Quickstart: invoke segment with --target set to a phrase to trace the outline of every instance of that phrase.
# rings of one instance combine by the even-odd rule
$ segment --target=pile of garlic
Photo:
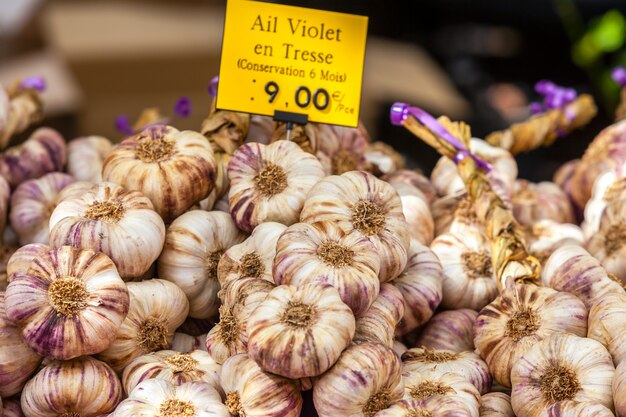
[[[372,142],[363,126],[353,129],[311,123],[294,129],[288,142],[284,125],[276,125],[270,118],[213,110],[198,133],[156,123],[116,144],[96,135],[66,142],[52,129],[38,129],[26,142],[0,154],[0,226],[2,239],[0,293],[0,416],[120,417],[265,416],[375,417],[504,416],[626,416],[626,297],[626,268],[621,255],[626,238],[625,183],[615,163],[588,162],[598,180],[590,190],[582,228],[575,224],[575,207],[567,184],[574,176],[561,171],[555,181],[536,184],[517,179],[517,166],[512,154],[473,137],[470,149],[494,166],[488,178],[524,229],[527,248],[543,265],[541,285],[511,284],[499,292],[492,264],[492,248],[453,163],[442,158],[430,178],[404,168],[403,157],[384,144]]]

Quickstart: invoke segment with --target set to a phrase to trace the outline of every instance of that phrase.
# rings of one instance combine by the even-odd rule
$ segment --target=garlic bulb
[[[232,154],[242,143],[249,130],[251,115],[246,113],[242,113],[230,111],[216,110],[215,101],[213,101],[211,107],[209,115],[203,120],[200,132],[208,139],[216,153],[225,154]]]
[[[5,296],[7,317],[17,323],[22,329],[22,337],[33,350],[44,356],[55,359],[66,360],[81,356],[100,352],[109,346],[129,309],[129,297],[126,286],[118,274],[113,262],[103,253],[63,246],[43,254],[35,260],[25,274],[17,273],[9,284]]]
[[[108,365],[89,356],[85,356],[68,361],[53,361],[42,369],[25,385],[21,398],[21,406],[26,417],[46,417],[69,416],[94,417],[111,412],[122,399],[122,386],[117,376]]]
[[[318,127],[318,144],[317,155],[328,174],[340,175],[353,170],[363,170],[367,169],[368,165],[365,155],[367,148],[367,140],[360,129],[320,124]]]
[[[183,322],[189,311],[189,304],[183,291],[174,284],[169,281],[158,279],[127,283],[128,291],[130,295],[130,307],[127,315],[110,346],[98,355],[99,359],[108,363],[116,372],[120,372],[130,361],[137,357],[147,353],[169,348],[174,332]]]
[[[479,417],[479,406],[480,394],[474,385],[473,385],[462,376],[454,373],[450,373],[435,371],[422,371],[420,372],[403,372],[404,387],[404,399],[423,400],[430,398],[452,397],[457,399],[467,407],[472,417]]]
[[[478,222],[476,215],[465,191],[456,193],[435,199],[431,204],[431,213],[435,226],[434,235],[438,236],[449,231],[453,221],[459,217],[472,223]]]
[[[140,356],[131,361],[124,369],[122,377],[122,384],[126,393],[131,393],[138,384],[147,379],[154,379],[165,380],[175,385],[181,385],[188,382],[205,382],[214,387],[217,391],[221,393],[220,378],[221,367],[205,351],[196,350],[188,354],[183,354],[168,350],[160,351]]]
[[[550,406],[540,414],[540,417],[615,417],[612,411],[603,405],[593,402],[561,401]]]
[[[336,361],[344,349],[350,344],[355,331],[355,319],[349,307],[342,302],[336,289],[329,285],[310,284],[297,288],[285,285],[278,286],[269,293],[264,301],[259,304],[249,317],[247,327],[249,354],[263,370],[293,379],[317,376],[329,369]]]
[[[384,142],[380,141],[370,143],[365,152],[365,156],[367,163],[371,166],[368,170],[377,176],[381,176],[393,173],[398,170],[402,169],[406,166],[406,162],[403,156],[392,147]]]
[[[511,374],[512,389],[511,404],[516,417],[537,417],[550,406],[560,401],[572,400],[580,402],[596,402],[613,410],[611,385],[615,370],[610,355],[598,341],[567,334],[554,333],[531,347],[520,360],[514,364]]]
[[[0,246],[0,291],[5,291],[8,284],[8,273],[7,271],[8,267],[8,263],[13,254],[18,250],[19,246],[8,245],[10,246]]]
[[[383,180],[388,182],[393,185],[400,183],[405,183],[413,186],[420,190],[424,196],[429,206],[437,199],[437,192],[436,190],[427,177],[415,171],[405,169],[401,169],[390,174],[382,177]]]
[[[476,230],[466,229],[464,233],[448,232],[438,236],[431,244],[430,248],[441,261],[443,269],[443,291],[442,306],[449,309],[469,308],[475,310],[479,310],[493,300],[498,293],[496,278],[493,270],[490,249],[485,237]]]
[[[230,213],[240,229],[250,232],[262,222],[276,222],[289,225],[297,222],[308,192],[325,174],[319,161],[313,156],[301,150],[295,143],[281,140],[268,145],[253,143],[243,145],[234,153],[228,168],[228,175],[231,185],[229,192],[229,203]]]
[[[207,333],[202,334],[195,336],[184,333],[178,331],[174,333],[174,335],[171,344],[171,350],[176,352],[183,353],[189,353],[198,350],[207,351],[206,345],[206,341]]]
[[[556,291],[550,288],[519,284],[506,288],[495,300],[480,311],[474,327],[475,334],[474,341],[477,350],[487,363],[491,374],[497,382],[506,387],[511,387],[510,373],[512,368],[530,348],[550,335],[556,333],[568,333],[585,338],[587,331],[587,310],[582,301],[572,294]]]
[[[368,237],[374,244],[381,260],[381,265],[379,277],[381,282],[387,282],[400,274],[406,265],[410,240],[407,224],[402,209],[402,203],[395,189],[390,185],[363,171],[352,171],[338,176],[329,176],[317,183],[310,191],[301,214],[301,221],[306,223],[323,222],[333,222],[346,232],[355,231]]]
[[[70,141],[67,148],[68,152],[67,172],[78,181],[102,182],[102,164],[113,148],[113,144],[107,138],[100,136],[87,136]]]
[[[80,181],[76,181],[69,184],[62,189],[58,194],[57,198],[57,202],[59,203],[67,199],[73,199],[82,197],[86,193],[90,191],[97,183],[96,182]]]
[[[478,315],[476,311],[469,309],[460,309],[456,310],[443,311],[436,314],[428,321],[422,330],[416,344],[418,346],[423,346],[427,348],[441,350],[448,350],[456,352],[470,351],[474,351],[474,338],[473,331],[474,323]]]
[[[304,125],[293,125],[291,129],[289,141],[297,145],[305,152],[314,155],[317,153],[319,140],[319,125],[311,122]],[[270,144],[278,141],[287,139],[287,125],[282,122],[277,122],[270,141]]]
[[[0,406],[0,411],[3,412],[2,417],[25,417],[24,413],[22,412],[20,400],[19,396],[7,398],[1,400],[2,404]]]
[[[66,159],[66,146],[63,137],[55,130],[48,128],[39,128],[22,144],[7,149],[0,156],[0,176],[4,177],[12,188],[29,179],[38,178],[47,173],[63,171]]]
[[[404,305],[404,314],[396,329],[396,335],[403,335],[415,329],[428,321],[432,316],[434,311],[440,303],[442,298],[442,268],[441,263],[435,254],[426,246],[412,238],[409,249],[407,265],[404,270],[398,277],[391,281],[394,287],[400,291]]]
[[[16,188],[11,197],[11,204],[10,223],[12,228],[18,236],[20,244],[41,243],[47,244],[49,240],[49,219],[58,202],[58,195],[63,188],[74,181],[72,177],[66,174],[55,172],[44,175],[38,179],[28,180],[22,183]]]
[[[10,196],[11,192],[9,183],[0,174],[0,236],[4,236],[3,235],[5,231],[6,223],[9,211]]]
[[[531,226],[536,222],[540,220],[549,219],[561,223],[575,223],[574,211],[567,196],[556,184],[546,181],[535,184],[525,180],[519,179],[515,181],[512,195],[513,211],[514,216],[522,226]]]
[[[189,316],[197,318],[208,318],[216,315],[219,305],[217,296],[220,286],[217,276],[218,264],[223,253],[232,246],[243,241],[245,237],[237,228],[231,217],[226,213],[196,210],[185,213],[176,219],[167,229],[164,248],[158,260],[158,277],[171,281],[178,285],[186,294],[190,304]]]
[[[589,311],[588,334],[586,336],[603,344],[612,356],[614,364],[618,365],[626,361],[626,293],[607,293],[603,297],[598,299],[591,307]]]
[[[356,322],[356,332],[353,339],[357,343],[380,343],[390,348],[393,348],[395,330],[397,326],[404,314],[404,300],[400,291],[392,285],[387,283],[381,285],[380,293],[371,306]]]
[[[180,385],[176,385],[166,380],[148,379],[139,384],[130,394],[128,398],[121,402],[114,412],[109,417],[143,416],[164,417],[230,417],[228,410],[221,402],[220,394],[209,384],[202,382],[187,382]]]
[[[343,302],[349,306],[357,317],[367,311],[379,292],[380,284],[378,277],[380,266],[380,261],[374,245],[367,237],[359,233],[344,232],[339,226],[331,222],[319,222],[313,224],[297,223],[287,228],[277,241],[273,269],[274,280],[279,285],[301,286],[308,283],[323,283],[332,285],[338,290]]]
[[[420,401],[414,400],[403,400],[396,403],[387,409],[381,411],[374,416],[378,417],[446,417],[468,417],[473,416],[470,411],[467,405],[457,398],[448,396],[424,399]]]
[[[372,417],[402,398],[404,388],[401,376],[401,364],[397,355],[389,348],[377,343],[365,343],[350,346],[341,356],[335,365],[318,379],[313,388],[313,399],[316,410],[320,417],[353,416]]]
[[[6,312],[5,293],[0,291],[0,397],[5,398],[18,393],[22,390],[23,386],[38,367],[42,359],[39,355],[34,352],[26,345],[21,337],[20,330],[7,316]]]
[[[612,394],[614,401],[616,416],[618,417],[622,417],[626,416],[626,362],[620,362],[616,368],[615,373],[612,384]]]
[[[425,245],[429,245],[434,237],[434,222],[426,198],[422,192],[414,186],[404,183],[393,183],[392,185],[397,191],[402,202],[403,211],[409,230],[411,238],[416,240]]]
[[[124,140],[112,151],[103,163],[102,176],[103,180],[119,184],[128,190],[139,191],[150,199],[156,211],[167,224],[183,213],[195,203],[207,197],[214,185],[216,174],[216,161],[210,144],[200,133],[189,131],[179,131],[171,126],[155,125],[140,133]]]
[[[165,229],[163,221],[155,211],[149,199],[138,192],[131,192],[113,183],[102,183],[94,186],[80,197],[66,199],[60,202],[52,214],[50,220],[50,244],[55,247],[66,245],[101,251],[108,255],[114,262],[122,278],[131,278],[140,276],[146,272],[159,255],[163,247],[165,235]]]
[[[624,243],[626,240],[626,208],[624,208],[623,199],[616,199],[608,203],[601,216],[599,230],[591,236],[586,246],[590,254],[596,258],[608,272],[614,275],[624,283],[626,283],[626,246]]]
[[[286,417],[300,417],[303,401],[297,382],[261,370],[255,361],[246,354],[238,354],[230,358],[223,364],[221,376],[222,387],[226,395],[226,405],[231,415],[235,417],[265,417],[269,416]]]
[[[244,141],[244,143],[255,142],[265,144],[269,144],[275,129],[275,123],[272,117],[252,114],[250,117],[250,123],[248,131]]]
[[[617,199],[622,199],[626,185],[626,178],[620,177],[613,171],[600,175],[593,185],[592,194],[585,207],[584,212],[584,219],[582,226],[586,238],[590,238],[600,230],[600,224],[602,216],[607,204]]]
[[[36,243],[34,244],[29,244],[21,247],[14,252],[8,260],[6,269],[7,277],[9,284],[17,273],[25,274],[28,270],[35,259],[43,255],[52,249],[48,246],[43,244]]]
[[[462,376],[476,387],[481,394],[488,392],[491,385],[492,379],[485,362],[475,352],[456,352],[444,350],[434,350],[423,347],[416,347],[409,350],[402,355],[403,367],[403,373],[425,372],[425,371],[448,372],[455,373]]]
[[[397,340],[394,340],[392,350],[399,356],[400,356],[405,352],[408,350],[407,346],[401,342]]]
[[[534,256],[543,264],[557,248],[570,244],[583,246],[585,241],[581,228],[576,225],[567,223],[558,223],[552,220],[545,219],[534,223],[531,227],[526,229],[526,239],[528,251]]]
[[[624,289],[620,282],[610,277],[598,261],[580,246],[572,245],[566,245],[554,251],[546,262],[542,272],[543,285],[550,287],[558,291],[570,292],[580,298],[588,309],[596,302],[609,293],[624,293]]]
[[[264,301],[269,292],[275,288],[275,284],[264,279],[249,277],[244,277],[231,282],[222,288],[218,294],[223,304],[229,306],[254,304],[255,306]]]
[[[498,392],[492,392],[483,395],[480,399],[480,417],[516,417],[512,409],[510,396],[504,393]]]

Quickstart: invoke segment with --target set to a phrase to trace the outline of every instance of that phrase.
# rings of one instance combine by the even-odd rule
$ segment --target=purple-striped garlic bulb
[[[63,188],[75,181],[71,176],[60,172],[53,172],[36,179],[28,180],[20,184],[14,191],[11,197],[10,225],[17,235],[21,245],[26,245],[32,243],[40,243],[47,244],[49,240],[49,222],[51,215],[58,203],[59,194]]]
[[[426,324],[422,330],[416,342],[416,346],[423,346],[427,348],[439,350],[448,350],[456,352],[474,351],[474,324],[478,314],[475,310],[467,309],[452,310],[442,311],[434,315]]]
[[[179,287],[169,281],[157,279],[127,283],[128,291],[130,295],[130,307],[127,315],[109,347],[98,355],[99,359],[105,361],[117,372],[121,372],[129,362],[141,355],[169,348],[175,331],[184,321],[189,311],[189,303],[185,294]]]
[[[11,192],[10,186],[6,179],[0,175],[0,236],[4,235],[7,220],[9,212]],[[0,239],[1,242],[4,239]]]
[[[516,417],[511,406],[511,400],[509,395],[501,392],[491,392],[481,396],[480,401],[480,417]]]
[[[185,354],[186,353],[190,353],[197,350],[207,351],[206,344],[207,333],[204,333],[197,336],[192,335],[178,331],[176,331],[172,340],[171,345],[171,350],[177,352]]]
[[[272,283],[275,283],[272,274],[272,266],[276,252],[277,241],[286,228],[284,224],[273,222],[267,222],[261,224],[255,228],[250,236],[241,243],[234,245],[225,251],[219,261],[218,268],[218,278],[222,287],[236,280],[247,277],[260,278]]]
[[[346,232],[333,222],[319,222],[314,224],[297,223],[288,227],[277,240],[273,269],[274,281],[279,285],[290,285],[298,287],[306,284],[315,283],[329,284],[337,289],[343,302],[349,306],[356,317],[361,316],[370,306],[380,291],[380,284],[378,276],[380,268],[380,261],[374,245],[367,237],[359,233]]]
[[[463,403],[463,401],[455,397],[445,396],[443,397],[435,397],[422,400],[402,400],[394,404],[390,407],[377,413],[374,417],[414,417],[474,417],[468,405]]]
[[[340,175],[346,172],[357,170],[363,170],[367,169],[368,165],[365,155],[368,144],[367,140],[361,129],[321,124],[318,127],[318,147],[316,155],[324,167],[325,172],[329,175]]]
[[[82,181],[74,181],[63,188],[59,193],[57,199],[59,203],[67,199],[74,199],[82,197],[86,193],[90,191],[95,186],[99,183],[94,182]]]
[[[8,284],[9,273],[7,272],[8,268],[8,263],[13,254],[18,250],[19,246],[9,245],[1,245],[0,248],[0,291],[5,291]]]
[[[125,392],[129,394],[143,381],[149,379],[165,380],[175,385],[181,385],[188,382],[204,382],[209,384],[223,395],[220,380],[221,365],[217,364],[206,351],[196,350],[187,354],[179,353],[172,350],[164,350],[140,356],[131,361],[124,369],[121,380]]]
[[[377,141],[369,143],[369,144],[365,153],[365,157],[369,165],[368,170],[378,177],[394,173],[398,170],[404,169],[406,165],[406,161],[404,157],[391,146],[381,141]]]
[[[258,225],[265,222],[277,222],[288,226],[297,222],[308,192],[325,175],[320,162],[316,157],[305,152],[292,142],[281,140],[268,145],[253,143],[243,145],[234,153],[228,167],[228,176],[230,181],[229,200],[230,213],[240,229],[250,232]]]
[[[354,343],[379,343],[391,348],[393,347],[395,331],[398,324],[404,315],[405,306],[401,292],[389,283],[381,284],[380,293],[366,312],[356,320],[356,331],[354,335]]]
[[[603,405],[593,402],[565,401],[560,401],[550,406],[538,416],[541,417],[614,417],[613,411]]]
[[[200,133],[192,131],[179,131],[171,126],[155,125],[134,136],[125,139],[112,151],[103,163],[102,180],[116,183],[131,191],[139,191],[151,201],[156,211],[167,224],[183,213],[194,204],[207,197],[213,188],[216,175],[216,160],[210,144]]]
[[[475,323],[475,336],[474,341],[477,351],[489,366],[490,373],[498,383],[506,387],[511,387],[511,370],[524,354],[539,342],[554,333],[565,333],[583,337],[587,336],[587,310],[582,301],[570,293],[556,291],[550,288],[522,284],[508,287],[491,303],[481,310]]]
[[[20,396],[14,396],[9,398],[5,398],[1,400],[2,404],[1,410],[3,413],[3,417],[25,417],[24,413],[22,412],[20,400]]]
[[[396,354],[397,356],[401,357],[402,354],[408,350],[408,347],[403,343],[396,339],[397,340],[394,340],[392,349]]]
[[[68,152],[67,172],[78,181],[87,181],[97,183],[102,181],[102,167],[104,161],[113,149],[113,144],[107,138],[100,136],[87,136],[70,141],[67,148]]]
[[[589,239],[595,234],[599,232],[602,216],[608,204],[616,200],[623,200],[626,195],[626,177],[621,177],[616,173],[611,171],[600,176],[595,182],[592,190],[592,194],[585,207],[584,212],[584,219],[581,226],[584,232],[585,238]]]
[[[434,311],[440,304],[442,297],[442,278],[443,272],[441,263],[435,254],[426,246],[412,238],[408,254],[408,261],[404,271],[390,283],[401,292],[404,306],[404,314],[396,329],[396,335],[405,335],[428,321],[432,316]]]
[[[95,417],[112,412],[121,400],[123,395],[122,386],[116,374],[108,365],[89,356],[85,356],[67,361],[53,361],[47,365],[32,378],[25,386],[21,396],[21,406],[26,417],[76,416],[87,417]]]
[[[547,219],[536,222],[530,227],[526,229],[526,238],[527,248],[531,255],[535,256],[543,265],[554,251],[563,246],[570,244],[583,246],[585,239],[582,231],[580,227],[574,224],[566,223],[560,223]]]
[[[383,176],[382,179],[393,185],[400,183],[405,183],[413,186],[419,189],[424,196],[429,206],[437,199],[437,191],[431,183],[429,178],[416,171],[402,169],[388,175]]]
[[[29,348],[23,340],[21,336],[21,329],[7,317],[6,310],[5,293],[0,291],[0,397],[5,398],[19,393],[32,374],[36,371],[42,361],[42,357]]]
[[[95,354],[104,350],[111,344],[119,327],[125,318],[129,308],[129,294],[112,261],[104,253],[64,246],[49,251],[36,258],[26,272],[13,275],[12,280],[7,287],[5,299],[8,318],[20,326],[24,340],[34,351],[49,358],[67,360],[83,355]]]
[[[255,361],[247,354],[242,353],[231,357],[222,365],[221,380],[222,387],[226,395],[225,403],[231,415],[239,417],[262,417],[266,416],[299,417],[302,409],[303,401],[298,382],[263,371]]]
[[[612,384],[612,393],[614,401],[615,408],[615,412],[617,417],[622,417],[626,416],[626,361],[622,361],[616,368],[615,373]]]
[[[122,401],[109,417],[147,416],[166,417],[185,417],[189,416],[232,417],[227,408],[222,402],[219,392],[210,384],[198,381],[182,383],[178,385],[166,380],[156,379],[148,379],[139,384],[126,399]]]
[[[517,221],[524,226],[532,226],[535,222],[546,219],[554,220],[559,223],[575,223],[574,211],[567,196],[556,184],[546,181],[537,183],[533,183],[526,180],[519,179],[515,181],[512,195],[513,209],[513,213]]]
[[[465,191],[462,191],[457,193],[437,198],[431,204],[431,213],[434,223],[434,233],[435,237],[450,231],[451,226],[457,218],[461,218],[464,223],[466,219],[471,223],[478,222],[475,213]]]
[[[393,350],[379,343],[365,343],[353,345],[346,349],[334,366],[317,380],[313,387],[313,399],[316,410],[320,417],[353,416],[372,417],[401,399],[403,395],[404,386],[401,376],[401,364],[400,360]]]
[[[612,356],[614,364],[618,365],[626,361],[626,293],[607,293],[596,301],[591,307],[589,311],[588,332],[586,336],[603,344]]]
[[[613,402],[611,386],[615,370],[610,354],[598,341],[569,334],[555,333],[532,346],[514,365],[511,374],[512,387],[511,404],[516,417],[538,417],[554,404],[562,401],[595,402],[613,410]]]
[[[7,149],[0,156],[0,176],[4,177],[12,188],[29,179],[33,179],[38,178],[49,172],[62,172],[66,161],[66,145],[62,136],[55,130],[48,128],[39,128],[22,144]]]
[[[399,183],[397,182],[392,184],[400,196],[403,211],[409,231],[411,239],[414,239],[425,245],[430,244],[434,237],[434,221],[431,214],[430,209],[425,196],[420,190],[413,186],[405,183]]]
[[[410,240],[408,225],[402,210],[402,202],[396,190],[389,184],[364,171],[351,171],[340,176],[329,176],[317,183],[310,191],[301,214],[301,221],[306,223],[323,222],[333,222],[346,232],[355,232],[368,237],[374,244],[381,260],[381,265],[379,277],[381,282],[387,282],[399,275],[406,265]]]
[[[601,216],[598,231],[593,234],[587,242],[586,246],[589,253],[599,261],[608,273],[612,274],[618,278],[623,284],[626,284],[626,208],[624,204],[626,201],[626,193],[624,193],[624,197],[612,199],[607,205]]]
[[[492,264],[490,247],[484,235],[477,229],[466,228],[463,233],[450,231],[441,235],[434,239],[430,246],[431,249],[440,260],[443,268],[443,291],[442,306],[447,309],[469,308],[475,310],[480,310],[497,296],[498,292],[496,279]]]
[[[575,245],[566,245],[555,250],[546,262],[542,272],[542,279],[543,285],[559,291],[569,292],[580,298],[588,309],[607,294],[612,293],[624,294],[624,289],[621,282],[607,273],[598,260],[592,256],[582,247]]]
[[[231,247],[243,241],[245,236],[236,226],[229,214],[221,212],[208,212],[200,210],[195,210],[185,213],[176,219],[168,226],[163,250],[158,260],[158,277],[173,282],[183,290],[189,299],[190,307],[189,315],[194,318],[205,319],[212,317],[217,313],[219,305],[217,294],[220,288],[217,274],[219,261],[223,253]]]
[[[580,207],[575,204],[575,203],[572,197],[572,179],[574,175],[578,165],[580,163],[580,159],[573,159],[562,164],[554,173],[551,181],[558,185],[560,189],[564,191],[572,203],[576,208]]]
[[[250,115],[250,123],[248,131],[243,143],[257,142],[255,143],[269,144],[275,129],[275,123],[272,117],[252,114],[254,115]]]
[[[343,303],[336,289],[329,285],[310,284],[297,287],[282,285],[274,288],[250,315],[247,321],[248,349],[249,354],[263,370],[292,379],[319,376],[331,367],[350,343],[355,333],[355,319],[349,307]]]
[[[56,247],[67,245],[104,252],[113,260],[122,278],[129,279],[143,275],[158,257],[164,245],[165,227],[162,219],[154,210],[151,201],[141,193],[131,191],[112,183],[103,183],[94,185],[80,197],[67,198],[59,203],[50,218],[50,244]]]

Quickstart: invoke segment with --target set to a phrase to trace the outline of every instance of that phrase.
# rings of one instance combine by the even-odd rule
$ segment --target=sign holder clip
[[[290,112],[275,110],[274,113],[273,120],[278,122],[282,122],[286,123],[286,140],[289,141],[291,140],[291,135],[294,123],[300,125],[306,125],[308,122],[308,115],[306,114]]]

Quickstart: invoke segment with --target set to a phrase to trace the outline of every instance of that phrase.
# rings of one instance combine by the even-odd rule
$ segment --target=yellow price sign
[[[274,116],[276,111],[308,115],[308,121],[356,127],[358,123],[368,18],[363,16],[245,0],[229,0],[227,4],[221,58],[219,84],[216,107],[220,109]]]

